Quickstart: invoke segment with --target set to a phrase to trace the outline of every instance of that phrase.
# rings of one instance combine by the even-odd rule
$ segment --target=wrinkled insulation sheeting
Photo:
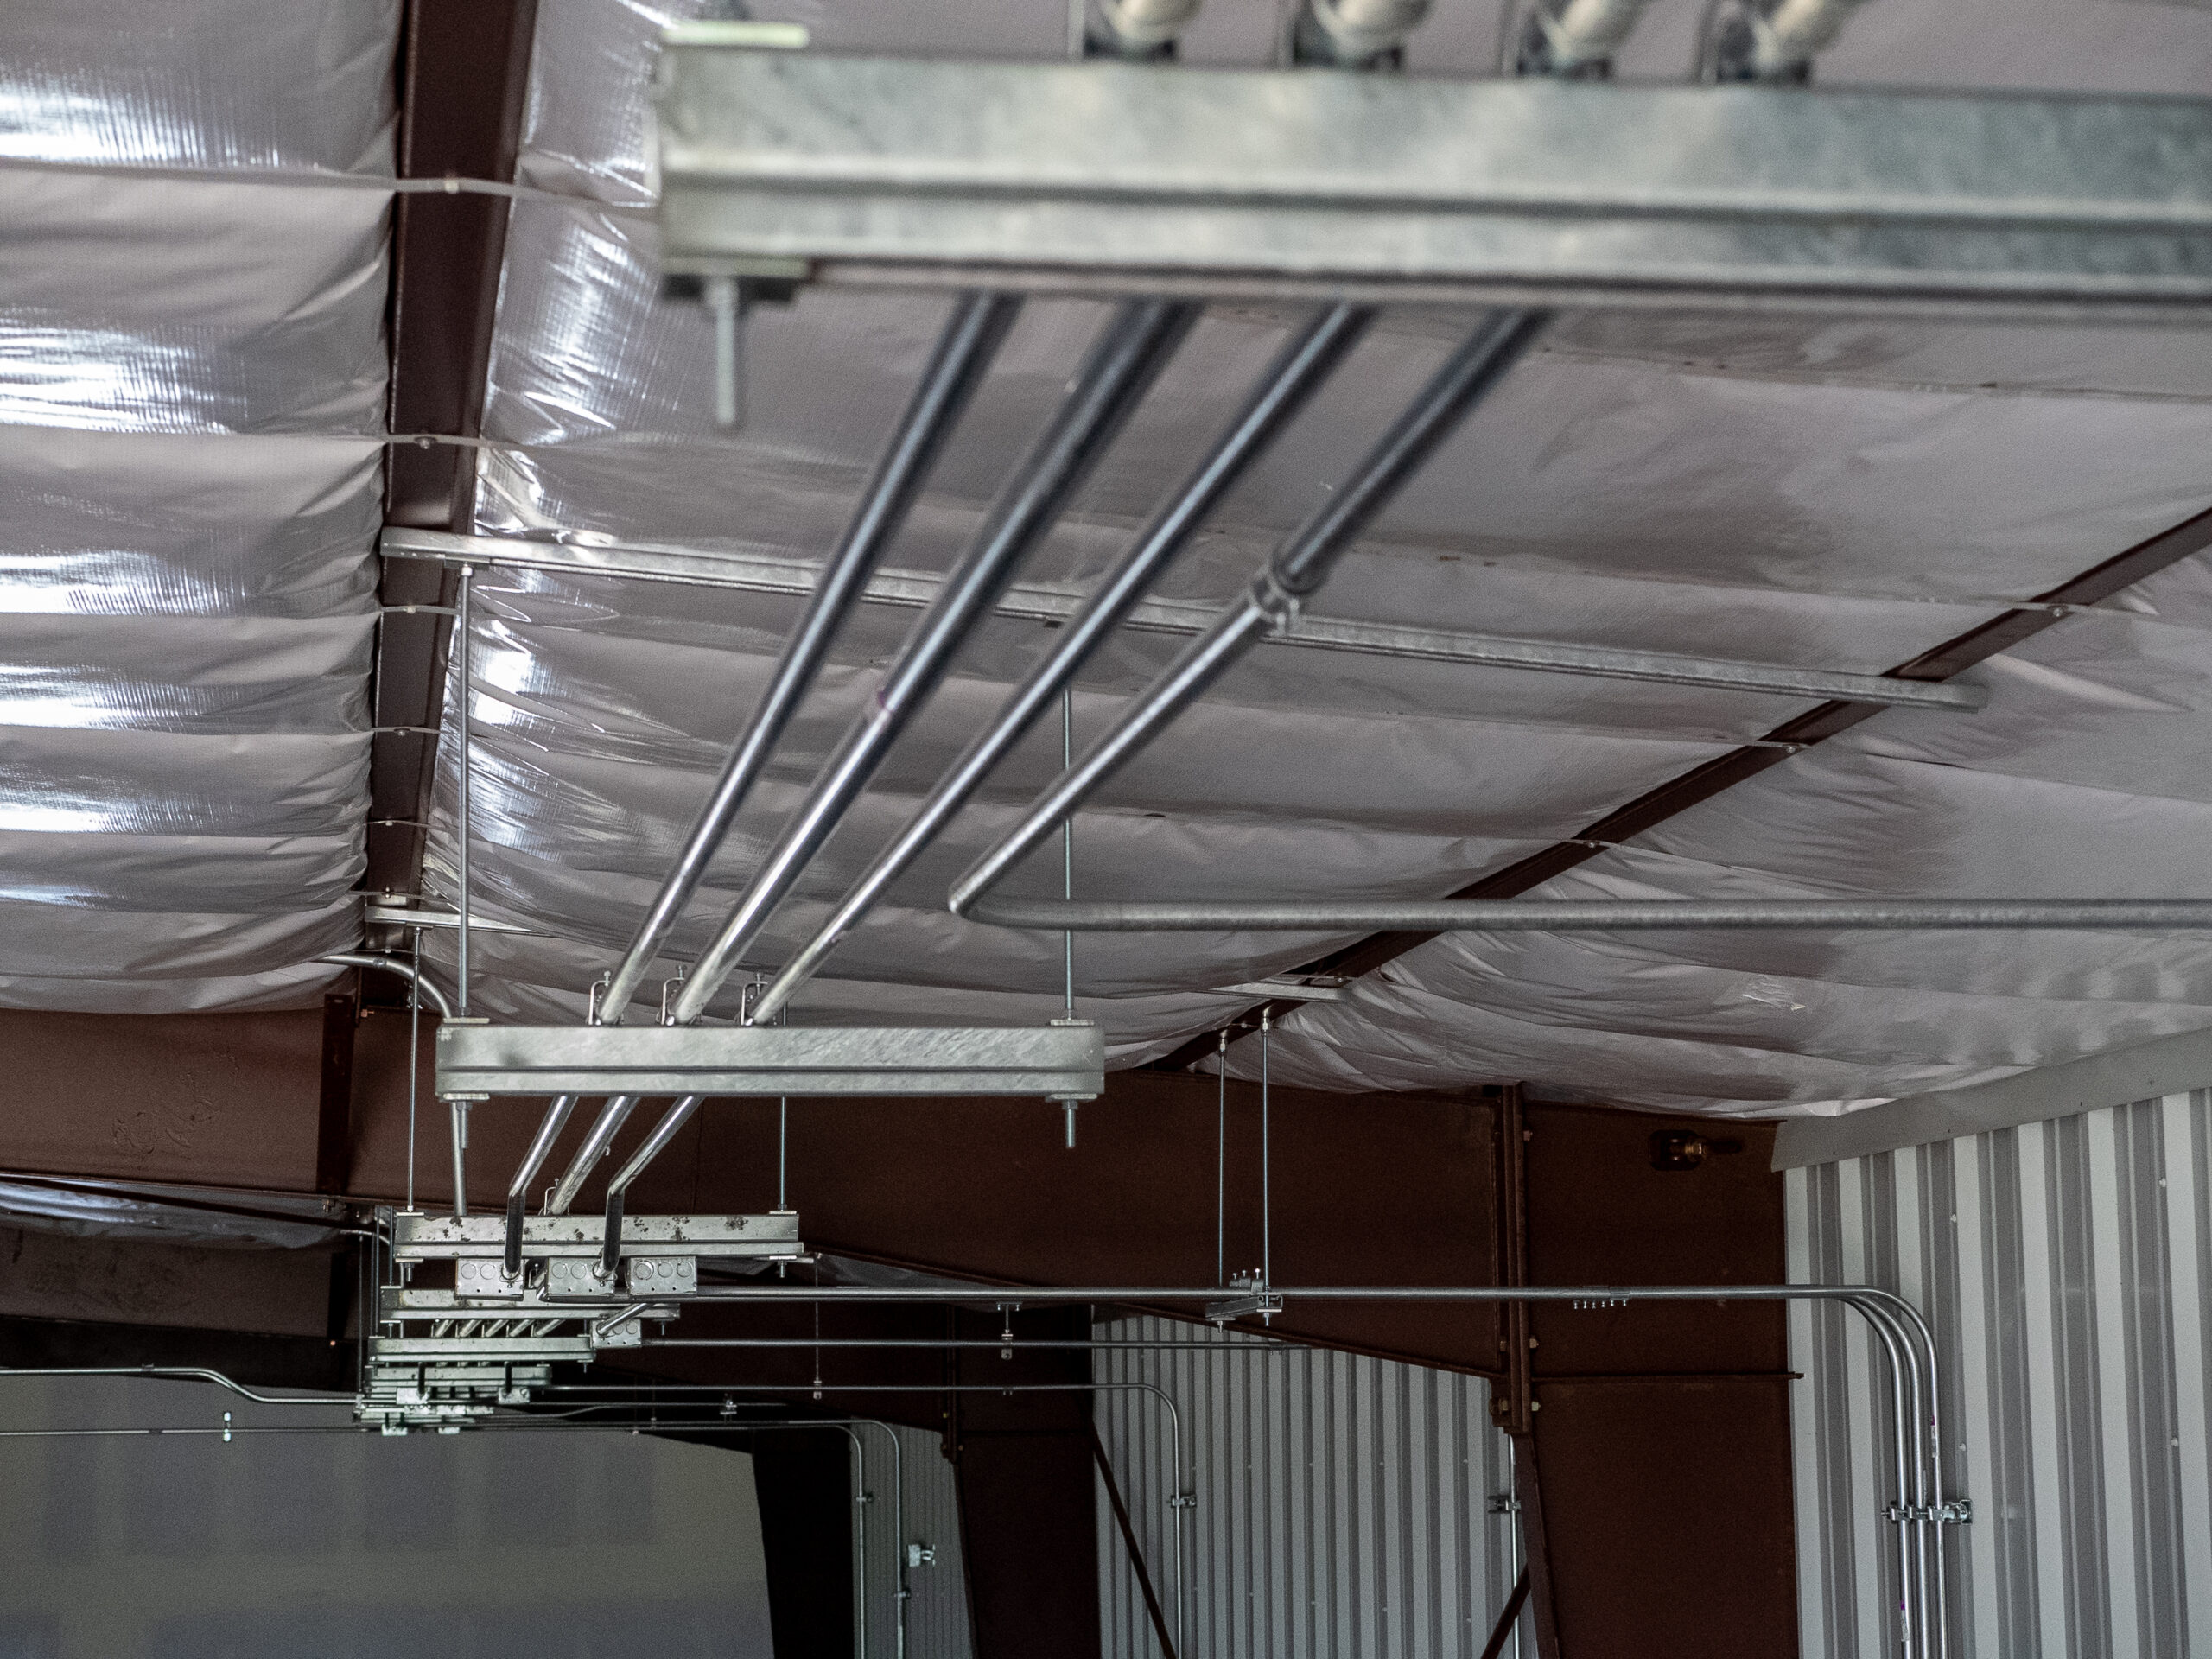
[[[152,10],[102,0],[33,0],[0,18],[8,92],[0,103],[0,1006],[138,1013],[298,1005],[331,975],[312,958],[358,940],[373,602],[385,390],[388,197],[376,191],[257,181],[275,171],[392,174],[397,3],[311,0],[273,9],[245,0],[182,0]],[[238,181],[128,175],[134,167],[225,170]]]
[[[60,1007],[247,1006],[295,996],[324,972],[299,964],[356,936],[346,890],[358,868],[385,283],[383,199],[352,193],[5,173],[11,225],[33,227],[4,283],[10,472],[59,480],[9,498],[7,661],[23,685],[5,747],[6,1001]],[[1565,320],[1346,562],[1317,609],[1500,633],[1879,671],[2202,508],[2212,340],[2194,333],[1582,315]],[[810,292],[751,323],[751,420],[734,439],[715,432],[705,320],[657,298],[645,98],[663,6],[541,8],[519,178],[577,200],[516,204],[486,416],[480,529],[728,545],[816,558],[830,544],[943,313],[939,298]],[[1325,1086],[1440,1087],[1526,1076],[1554,1093],[1726,1110],[1827,1110],[2212,1022],[2199,943],[2128,936],[1643,936],[1441,939],[1287,1022],[1273,1040],[1274,1075]],[[1089,895],[1436,894],[1505,865],[1798,711],[1789,701],[1262,648],[1079,817],[1076,890]],[[2209,575],[2191,562],[1977,671],[1993,702],[1974,717],[1891,712],[1584,866],[1547,893],[2197,895]],[[632,929],[789,626],[788,600],[497,573],[482,581],[473,705],[479,743],[478,908],[533,930],[479,942],[486,1012],[568,1017]],[[79,6],[26,13],[34,91],[0,142],[30,157],[389,171],[391,8],[189,3],[150,32]],[[2198,92],[2212,71],[2212,16],[2188,8],[1898,3],[1868,9],[1821,69],[1827,81]],[[1058,1007],[1059,941],[954,922],[943,888],[1058,764],[1057,733],[1040,732],[801,1001],[800,1019],[1034,1019]],[[1396,410],[1465,319],[1394,314],[1222,513],[1167,585],[1177,597],[1224,599]],[[1283,314],[1225,307],[1206,321],[1031,569],[1043,580],[1093,577],[1225,416],[1283,334]],[[1311,959],[1332,938],[1180,936],[1078,941],[1078,991],[1124,1063],[1156,1054],[1251,1001],[1224,988]],[[891,561],[943,569],[1079,359],[1100,308],[1065,300],[1030,306]],[[841,890],[1037,649],[1036,624],[989,626],[760,949],[771,965]],[[852,631],[672,948],[694,952],[887,659],[912,613],[872,611]],[[1052,56],[1065,43],[1058,0],[779,6],[830,48]],[[1496,60],[1496,8],[1445,7],[1410,46],[1414,72],[1483,73]],[[1277,9],[1262,0],[1211,0],[1183,54],[1192,62],[1265,60]],[[1165,659],[1172,643],[1132,636],[1092,666],[1074,699],[1078,743]],[[1656,15],[1621,57],[1623,75],[1680,76],[1694,17]],[[454,753],[443,745],[429,881],[452,896]],[[1052,892],[1054,858],[1016,880]]]
[[[2196,334],[1597,315],[1567,319],[1345,563],[1317,610],[1484,632],[1881,671],[2202,509],[2212,344]],[[1321,1086],[1413,1088],[1522,1076],[1562,1094],[1719,1110],[1828,1110],[2212,1022],[2205,943],[2134,937],[1772,935],[1442,939],[1287,1021],[1273,1039],[1274,1076]],[[663,8],[543,12],[520,176],[599,205],[517,204],[485,429],[515,449],[487,456],[479,518],[493,534],[583,533],[818,557],[831,543],[944,312],[931,296],[810,292],[748,325],[749,422],[734,438],[714,430],[709,327],[696,308],[658,302],[645,98]],[[1801,710],[1786,700],[1262,648],[1078,818],[1076,890],[1090,896],[1436,895],[1504,866]],[[1564,896],[2212,893],[2202,858],[2212,658],[2206,569],[2194,562],[1976,671],[1993,696],[1980,716],[1889,712],[1542,889]],[[795,614],[788,600],[505,573],[484,580],[476,657],[480,906],[536,931],[483,939],[481,1001],[497,1014],[565,1018],[633,928]],[[1041,730],[800,1001],[801,1020],[1036,1020],[1058,1007],[1060,939],[965,925],[942,910],[944,887],[1058,766],[1058,731]],[[1930,7],[1872,8],[1822,73],[1833,79],[2177,90],[2212,65],[2212,19],[2134,9],[2083,58],[2066,7],[2009,5],[2014,56],[1997,65]],[[1166,585],[1176,597],[1225,600],[1448,350],[1465,318],[1394,314],[1219,516]],[[1040,580],[1092,579],[1229,413],[1283,335],[1288,315],[1243,306],[1211,313],[1029,570]],[[1175,934],[1079,938],[1079,1001],[1133,1063],[1252,1001],[1224,988],[1309,960],[1342,939]],[[889,562],[947,566],[1084,352],[1102,308],[1033,302]],[[988,626],[759,950],[760,967],[781,961],[912,806],[1039,645],[1039,624]],[[912,613],[863,612],[678,933],[666,971],[697,950],[873,684]],[[1061,10],[943,3],[918,16],[855,5],[803,9],[823,45],[1052,55]],[[1175,642],[1128,637],[1085,675],[1073,703],[1079,745],[1166,658]],[[1210,3],[1186,57],[1262,61],[1271,7]],[[1440,14],[1414,48],[1453,73],[1484,67],[1465,18]],[[454,773],[446,753],[431,878],[451,890]],[[1057,892],[1058,858],[1040,855],[1017,886]]]

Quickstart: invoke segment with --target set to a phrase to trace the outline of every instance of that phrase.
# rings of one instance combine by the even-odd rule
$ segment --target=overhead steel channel
[[[669,270],[711,276],[804,268],[816,282],[1004,286],[1052,290],[1497,303],[1754,307],[1821,312],[1993,310],[2044,318],[2164,319],[2202,325],[2212,291],[2212,109],[2203,100],[1822,92],[1760,86],[1626,87],[1539,78],[1477,82],[1124,63],[964,63],[757,51],[690,42],[671,31],[658,105],[663,257]]]
[[[1969,683],[1938,683],[1879,675],[1474,633],[1426,626],[1318,615],[1302,609],[1262,639],[1263,645],[1360,655],[1921,709],[1970,711],[1986,705],[1986,688]],[[811,594],[823,570],[817,562],[663,544],[557,543],[391,528],[379,544],[382,556],[543,570],[565,575],[650,581],[795,596]],[[1020,582],[1010,584],[994,609],[1001,617],[1062,624],[1084,615],[1099,592]],[[1133,632],[1186,636],[1198,634],[1212,620],[1216,609],[1198,601],[1141,597],[1122,610],[1118,625]],[[944,579],[934,572],[879,569],[861,594],[864,604],[920,608],[931,603]]]

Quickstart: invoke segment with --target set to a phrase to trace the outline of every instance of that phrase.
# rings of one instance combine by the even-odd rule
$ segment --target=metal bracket
[[[935,1552],[933,1547],[920,1543],[910,1542],[906,1546],[906,1565],[910,1568],[935,1565]]]
[[[639,1347],[643,1343],[642,1325],[645,1320],[665,1321],[677,1318],[681,1311],[676,1306],[636,1303],[594,1325],[589,1334],[594,1349]]]
[[[1257,1274],[1231,1279],[1232,1285],[1247,1289],[1248,1294],[1205,1304],[1205,1319],[1218,1325],[1243,1318],[1257,1316],[1268,1320],[1283,1311],[1284,1302],[1281,1294],[1267,1289]]]
[[[1973,1519],[1971,1500],[1963,1497],[1929,1505],[1906,1504],[1892,1502],[1884,1510],[1885,1518],[1899,1524],[1912,1522],[1931,1522],[1936,1524],[1970,1524]]]

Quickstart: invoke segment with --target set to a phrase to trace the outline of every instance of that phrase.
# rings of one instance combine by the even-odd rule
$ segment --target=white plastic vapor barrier
[[[1945,1529],[1953,1654],[1959,1659],[2166,1659],[2212,1647],[2212,1416],[2206,1389],[2212,1363],[2206,1295],[2212,1287],[2212,1105],[2204,1090],[1789,1173],[1787,1208],[1791,1278],[1876,1284],[1904,1294],[1930,1316],[1941,1357],[1946,1494],[1972,1502],[1971,1524]],[[1809,1659],[1872,1659],[1886,1651],[1896,1558],[1878,1512],[1888,1496],[1889,1431],[1871,1338],[1828,1310],[1791,1305],[1792,1364],[1806,1375],[1792,1387],[1802,1649]]]
[[[270,168],[391,175],[397,4],[309,0],[276,13],[235,0],[177,0],[152,24],[143,8],[90,1],[12,7],[0,22],[9,86],[0,116],[0,210],[10,243],[0,285],[0,1006],[145,1013],[302,1005],[333,973],[312,957],[359,942],[358,904],[346,898],[361,869],[387,350],[388,204],[381,194],[249,182]],[[129,175],[130,167],[186,167],[240,176],[180,180]]]
[[[1881,673],[2201,512],[2212,333],[1588,315],[1563,319],[1347,556],[1316,608],[1358,620]],[[660,299],[646,98],[661,26],[697,10],[679,4],[540,11],[518,177],[578,200],[516,204],[489,378],[477,526],[486,535],[651,541],[817,561],[834,542],[944,316],[941,296],[806,290],[746,321],[747,420],[734,433],[715,428],[711,321],[697,305]],[[1333,1089],[1421,1089],[1531,1077],[1558,1095],[1719,1113],[1832,1112],[2212,1023],[2212,955],[2199,939],[1941,935],[1446,938],[1290,1017],[1274,1035],[1274,1076]],[[1083,810],[1074,827],[1078,898],[1440,897],[1506,868],[1807,710],[1793,699],[1290,652],[1256,652]],[[2202,869],[2212,726],[2206,569],[2191,561],[1969,671],[1991,702],[1974,715],[1891,710],[1586,863],[1531,897],[2212,896]],[[493,569],[479,581],[475,894],[486,912],[531,931],[483,944],[478,998],[499,1019],[575,1019],[589,983],[628,940],[797,613],[791,598]],[[840,950],[793,1008],[798,1022],[1019,1022],[1049,1016],[1059,989],[1059,938],[959,923],[943,910],[945,887],[1058,767],[1057,731],[1039,731]],[[1394,310],[1225,504],[1161,587],[1166,598],[1221,603],[1330,489],[1467,328],[1467,316]],[[2026,0],[2007,11],[2002,63],[1927,9],[1867,10],[1820,74],[1920,85],[2172,91],[2212,61],[2212,12],[2126,7],[2087,59],[2068,7]],[[1228,417],[1301,313],[1245,305],[1210,311],[1023,576],[1087,587]],[[1224,934],[1083,938],[1075,948],[1078,1011],[1105,1027],[1110,1065],[1152,1059],[1252,1006],[1246,985],[1353,941]],[[887,562],[945,569],[1086,350],[1106,308],[1086,301],[1030,301]],[[745,966],[775,969],[907,815],[1049,637],[1040,623],[987,623]],[[855,619],[653,977],[696,952],[895,652],[912,614],[871,607]],[[842,50],[1058,56],[1065,48],[1062,9],[944,0],[921,11],[836,0],[807,16],[817,45]],[[1125,632],[1085,669],[1073,696],[1076,745],[1100,733],[1178,642]],[[1409,42],[1417,71],[1489,73],[1497,20],[1480,7],[1438,12]],[[1274,9],[1220,0],[1184,41],[1191,62],[1264,62]],[[456,777],[442,753],[429,880],[450,899]],[[1680,78],[1657,26],[1633,38],[1621,73]],[[1042,858],[1007,891],[1057,893],[1058,860]],[[1230,1051],[1240,1076],[1258,1069],[1249,1039]]]

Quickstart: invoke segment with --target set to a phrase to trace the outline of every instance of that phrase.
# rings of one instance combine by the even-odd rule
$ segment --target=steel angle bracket
[[[1284,1300],[1280,1294],[1265,1290],[1255,1290],[1248,1294],[1205,1303],[1203,1315],[1209,1323],[1223,1325],[1242,1319],[1257,1317],[1268,1320],[1283,1311]]]
[[[1535,79],[1472,80],[1113,63],[975,63],[739,49],[671,38],[658,109],[663,263],[672,272],[728,276],[772,262],[803,261],[816,282],[1475,303],[1758,307],[1818,311],[1997,312],[2205,321],[2212,289],[2212,103],[2203,99],[1863,92],[1753,86],[1637,86]]]
[[[1103,1091],[1104,1039],[1101,1028],[1087,1024],[1026,1027],[575,1027],[441,1026],[436,1046],[436,1091],[442,1099],[480,1099],[505,1095],[808,1096],[1012,1096],[1089,1100]]]

